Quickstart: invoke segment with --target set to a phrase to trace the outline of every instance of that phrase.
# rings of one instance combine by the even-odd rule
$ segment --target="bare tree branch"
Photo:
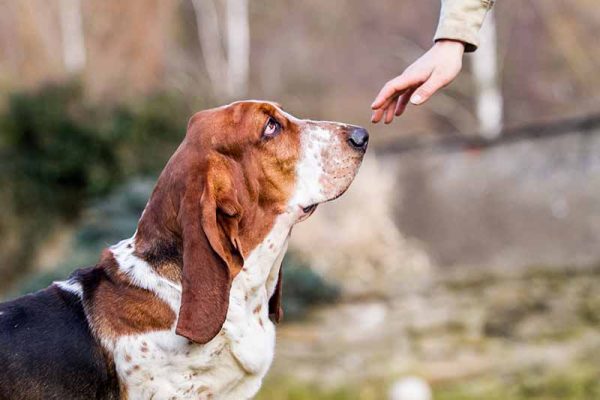
[[[500,88],[498,82],[497,39],[494,13],[492,10],[488,15],[485,23],[480,32],[481,41],[481,45],[477,51],[470,57],[472,68],[473,78],[475,82],[477,91],[476,104],[476,110],[479,123],[479,128],[482,135],[489,139],[493,138],[499,135],[502,129],[503,107],[503,100]]]
[[[232,97],[246,95],[248,87],[249,63],[250,39],[248,8],[248,0],[227,0],[227,34],[228,44],[227,48],[228,54],[228,94]]]
[[[202,53],[209,79],[216,95],[220,98],[225,98],[227,94],[225,89],[227,68],[227,61],[223,53],[221,36],[218,21],[218,15],[216,6],[213,0],[191,0],[195,13],[198,35],[201,46]]]
[[[220,99],[229,99],[244,96],[247,92],[249,69],[250,36],[249,27],[248,0],[226,0],[226,52],[223,48],[223,35],[219,26],[216,0],[192,0],[197,22],[198,34],[205,64],[213,90]]]
[[[85,68],[86,58],[85,41],[82,21],[81,0],[59,0],[59,10],[62,39],[63,61],[66,69],[69,74],[75,74],[79,73]]]

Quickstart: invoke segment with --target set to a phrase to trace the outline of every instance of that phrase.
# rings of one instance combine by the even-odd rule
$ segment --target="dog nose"
[[[365,151],[368,143],[369,135],[366,129],[358,127],[354,127],[350,132],[348,136],[348,143],[354,148],[358,150]]]

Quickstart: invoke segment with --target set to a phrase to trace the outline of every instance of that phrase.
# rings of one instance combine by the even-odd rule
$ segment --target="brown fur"
[[[132,285],[126,277],[119,271],[117,263],[110,252],[105,251],[99,264],[96,268],[96,273],[100,275],[96,281],[95,286],[92,290],[86,291],[84,302],[88,316],[90,316],[90,324],[94,332],[100,337],[111,340],[121,336],[151,331],[168,329],[173,323],[176,316],[169,306],[150,292]]]

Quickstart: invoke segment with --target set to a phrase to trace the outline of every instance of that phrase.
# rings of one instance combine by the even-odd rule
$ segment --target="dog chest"
[[[245,331],[228,332],[227,325],[215,339],[205,345],[194,344],[170,331],[157,332],[121,338],[116,344],[114,353],[117,372],[130,400],[141,399],[187,399],[191,398],[208,399],[243,399],[252,397],[256,392],[272,361],[274,342],[274,329],[270,320],[268,330],[259,330],[250,323]]]

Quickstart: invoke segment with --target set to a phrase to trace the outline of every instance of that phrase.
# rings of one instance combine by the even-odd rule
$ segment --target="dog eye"
[[[280,133],[281,129],[281,126],[279,122],[274,119],[275,118],[270,117],[265,126],[263,130],[263,132],[262,136],[265,138],[271,138],[276,136]]]

